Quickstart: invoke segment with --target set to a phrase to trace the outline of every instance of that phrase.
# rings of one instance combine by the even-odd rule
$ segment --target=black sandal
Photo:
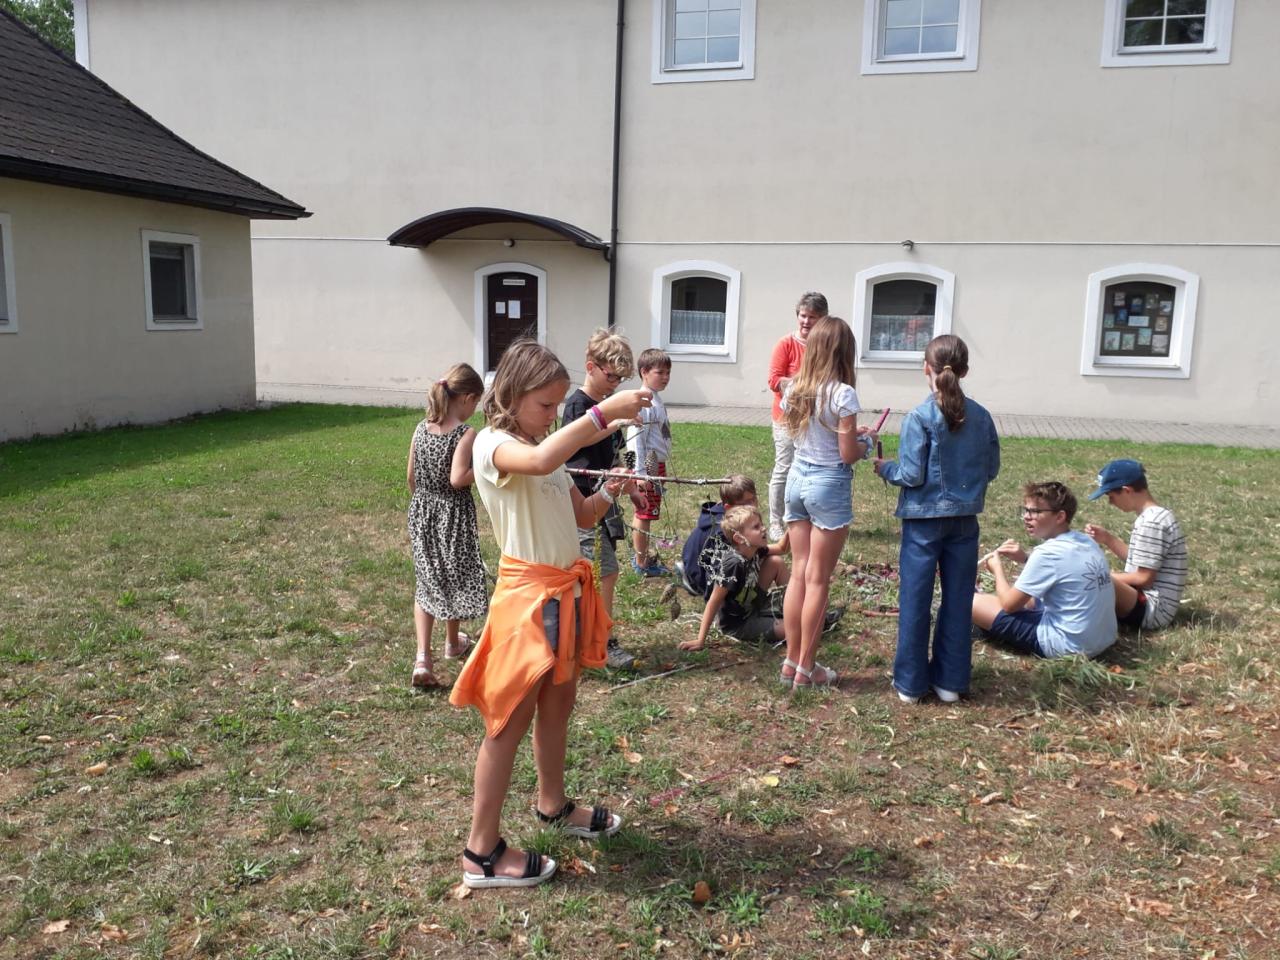
[[[612,813],[605,807],[593,806],[590,825],[585,827],[570,823],[567,818],[576,808],[574,801],[567,801],[562,809],[557,813],[549,815],[537,810],[538,817],[542,822],[557,825],[568,835],[590,840],[594,840],[604,836],[612,836],[620,830],[622,823],[622,817]]]
[[[475,889],[529,887],[540,884],[551,878],[557,868],[556,860],[545,857],[531,850],[527,851],[525,869],[520,877],[497,876],[495,870],[496,865],[508,848],[505,840],[500,838],[491,852],[483,857],[464,847],[464,858],[480,867],[483,872],[479,875],[463,870],[463,883],[466,887]]]

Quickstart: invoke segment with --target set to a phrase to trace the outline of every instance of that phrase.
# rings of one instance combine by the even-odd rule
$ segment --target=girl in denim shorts
[[[845,542],[852,519],[852,463],[867,456],[875,437],[868,427],[857,427],[856,415],[860,408],[855,388],[854,336],[846,321],[830,315],[814,323],[808,335],[805,354],[799,371],[783,396],[784,424],[795,439],[795,455],[785,483],[785,517],[793,558],[793,571],[783,605],[787,650],[779,679],[796,687],[833,685],[839,680],[835,671],[816,662],[817,645],[824,626],[831,576]]]
[[[897,460],[875,460],[875,471],[890,484],[901,487],[896,514],[902,521],[900,556],[900,608],[893,684],[903,702],[916,702],[931,689],[944,702],[954,702],[969,689],[971,666],[970,624],[977,569],[979,530],[977,515],[982,512],[987,484],[997,476],[1000,464],[999,440],[991,417],[984,407],[965,396],[959,382],[968,372],[968,346],[957,336],[944,335],[933,338],[926,348],[924,370],[931,395],[903,419]],[[941,573],[941,598],[930,652],[930,615],[936,571]]]

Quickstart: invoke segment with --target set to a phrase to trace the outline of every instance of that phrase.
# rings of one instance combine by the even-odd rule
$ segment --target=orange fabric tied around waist
[[[591,563],[580,557],[568,569],[528,562],[503,555],[499,561],[497,584],[490,602],[488,618],[478,643],[458,677],[450,695],[450,702],[459,707],[474,705],[484,718],[487,736],[495,737],[502,732],[512,713],[550,668],[554,669],[552,680],[556,685],[574,679],[581,667],[598,668],[605,665],[607,639],[612,623],[595,588]],[[553,654],[546,637],[541,610],[550,599],[560,600],[558,652]],[[582,621],[580,643],[575,629],[574,584],[581,584],[580,614]]]

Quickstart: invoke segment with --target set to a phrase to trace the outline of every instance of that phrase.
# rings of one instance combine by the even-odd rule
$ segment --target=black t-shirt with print
[[[763,559],[768,556],[768,549],[761,546],[753,556],[744,557],[726,540],[719,530],[708,538],[699,561],[707,574],[705,595],[708,599],[715,586],[727,586],[729,591],[717,617],[722,628],[739,625],[758,613],[765,601],[758,589],[759,572]]]
[[[595,443],[581,448],[568,460],[566,465],[571,468],[599,470],[608,470],[614,466],[621,439],[622,431],[618,431]],[[598,401],[593,400],[581,389],[577,389],[565,400],[561,422],[567,425],[584,416]],[[584,497],[591,495],[599,485],[598,478],[575,476],[573,480]]]

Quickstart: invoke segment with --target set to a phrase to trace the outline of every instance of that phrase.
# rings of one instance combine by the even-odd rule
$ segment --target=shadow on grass
[[[260,443],[304,433],[406,417],[405,409],[311,404],[288,404],[265,409],[206,414],[154,426],[125,426],[0,444],[0,499],[27,495],[79,482],[92,476]]]

